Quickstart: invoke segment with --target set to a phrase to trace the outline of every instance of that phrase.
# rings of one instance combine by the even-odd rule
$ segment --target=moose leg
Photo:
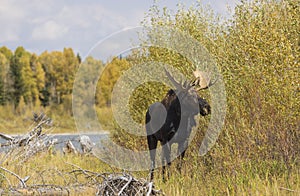
[[[178,144],[178,149],[177,154],[179,157],[179,165],[178,163],[177,168],[181,174],[181,170],[183,162],[183,161],[185,154],[185,152],[188,146],[188,139],[192,130],[192,127],[196,125],[196,123],[194,119],[194,116],[191,116],[182,122],[187,124],[183,125],[186,126],[186,135],[185,139],[181,140]]]
[[[188,143],[186,140],[185,142],[179,143],[178,146],[178,151],[177,151],[179,158],[179,165],[178,163],[177,168],[181,174],[181,170],[183,162],[183,161],[185,154],[186,149],[188,145]]]
[[[163,145],[162,151],[163,149],[162,158],[162,178],[164,182],[166,181],[165,177],[166,165],[167,164],[169,169],[171,163],[170,157],[171,151],[171,147],[169,143],[168,142],[164,144]],[[167,172],[167,176],[169,179],[169,173],[167,170],[168,174]],[[166,164],[165,162],[166,160]]]
[[[148,135],[147,137],[148,145],[150,153],[150,158],[151,162],[150,169],[150,181],[152,181],[154,176],[153,171],[154,173],[155,164],[156,150],[158,141],[157,140],[153,135]]]

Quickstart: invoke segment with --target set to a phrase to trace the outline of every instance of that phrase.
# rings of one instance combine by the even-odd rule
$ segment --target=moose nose
[[[205,108],[207,112],[207,114],[210,114],[211,113],[211,109],[209,105],[208,104],[206,108]]]
[[[205,108],[206,115],[209,115],[211,113],[209,109],[207,108]]]

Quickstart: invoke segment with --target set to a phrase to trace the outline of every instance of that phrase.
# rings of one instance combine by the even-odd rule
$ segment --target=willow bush
[[[216,145],[209,154],[200,160],[205,164],[214,167],[229,167],[229,165],[237,166],[248,161],[256,163],[270,160],[275,161],[273,166],[269,165],[269,169],[278,163],[283,163],[284,168],[290,168],[300,156],[299,105],[299,49],[300,15],[299,0],[258,0],[249,2],[241,1],[238,5],[232,18],[227,20],[221,19],[210,10],[198,3],[187,9],[180,5],[175,13],[166,8],[160,9],[156,6],[152,7],[143,22],[146,34],[156,30],[150,28],[159,26],[174,28],[187,33],[202,44],[216,60],[226,86],[227,100],[227,111],[225,124]],[[150,83],[146,83],[135,90],[131,97],[129,105],[132,117],[139,123],[143,123],[145,113],[148,106],[155,101],[160,101],[166,93],[166,86]],[[161,62],[175,67],[192,78],[191,71],[195,69],[195,65],[183,56],[173,51],[164,48],[150,47],[134,56],[133,61],[141,63],[150,61]],[[127,133],[116,125],[116,130],[113,135],[114,139],[129,148],[136,149],[146,148],[146,138],[132,135]],[[197,137],[192,143],[188,155],[192,160],[195,155],[191,152],[197,152],[209,120],[200,116]],[[209,98],[208,92],[201,92],[202,97]],[[150,40],[140,40],[144,43]]]
[[[249,157],[258,156],[263,159],[268,158],[287,161],[295,160],[299,155],[299,115],[299,16],[300,10],[298,1],[255,1],[250,3],[243,2],[236,8],[234,17],[229,28],[228,32],[224,34],[224,50],[226,54],[219,63],[224,75],[226,84],[226,90],[228,94],[228,109],[227,122],[223,132],[228,132],[234,140],[233,144],[240,152],[244,157],[251,156]]]

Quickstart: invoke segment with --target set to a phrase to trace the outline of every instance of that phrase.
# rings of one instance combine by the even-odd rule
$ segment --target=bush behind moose
[[[198,126],[195,139],[187,150],[186,162],[200,165],[192,167],[204,169],[203,173],[216,169],[220,172],[225,172],[224,167],[227,171],[247,173],[245,167],[250,167],[249,171],[256,171],[258,176],[264,176],[269,174],[276,175],[287,172],[299,167],[297,159],[300,155],[299,114],[300,109],[299,90],[299,49],[299,33],[300,10],[297,1],[293,0],[242,2],[235,10],[235,16],[224,24],[206,8],[197,4],[187,11],[179,8],[174,19],[171,12],[161,10],[154,6],[148,15],[152,20],[153,25],[174,26],[188,32],[196,39],[204,45],[215,58],[221,71],[226,86],[227,98],[227,110],[225,124],[215,147],[204,157],[197,157],[197,153],[204,134],[201,130],[205,130],[209,119],[199,118]],[[138,122],[143,122],[144,114],[151,103],[162,100],[169,88],[156,82],[151,82],[140,85],[133,93],[130,101],[131,115]],[[162,48],[150,47],[145,56],[136,60],[141,62],[154,61],[174,66],[185,74],[191,77],[194,66],[179,54]],[[113,138],[122,145],[132,149],[147,149],[145,139],[128,134],[117,126]],[[205,97],[210,102],[209,93],[201,92],[201,96]],[[149,20],[145,20],[146,25]]]

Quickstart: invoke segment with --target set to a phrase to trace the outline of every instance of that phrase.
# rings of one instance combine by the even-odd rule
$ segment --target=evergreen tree
[[[15,51],[11,59],[10,66],[10,76],[12,80],[12,88],[11,95],[13,103],[15,105],[15,109],[18,106],[20,99],[23,93],[22,71],[22,67],[21,58],[26,55],[27,55],[27,53],[23,47],[18,47]]]

